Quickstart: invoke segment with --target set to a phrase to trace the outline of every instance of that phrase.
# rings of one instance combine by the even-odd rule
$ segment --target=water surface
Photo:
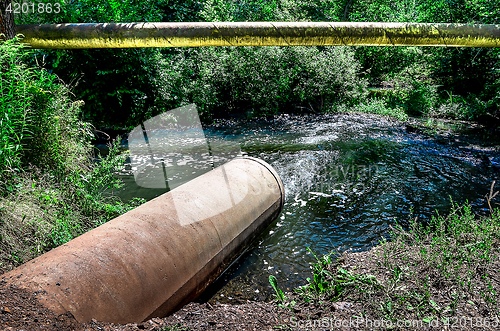
[[[458,136],[428,136],[416,133],[408,133],[403,123],[363,114],[319,115],[305,117],[283,116],[268,120],[236,121],[222,121],[203,128],[210,145],[236,145],[249,155],[263,159],[273,166],[279,174],[285,186],[286,201],[282,215],[252,245],[212,291],[217,291],[211,301],[227,301],[238,302],[250,299],[265,299],[272,293],[267,279],[271,274],[276,276],[281,287],[289,289],[302,285],[311,274],[310,264],[314,260],[307,247],[319,255],[326,254],[334,248],[340,249],[365,250],[377,244],[382,237],[387,237],[391,226],[397,222],[406,227],[411,217],[426,222],[437,212],[447,214],[453,201],[460,204],[469,201],[475,212],[484,214],[488,212],[484,197],[494,179],[500,179],[500,172],[485,161],[487,157],[499,157],[499,147],[471,143]],[[126,190],[121,193],[123,197],[141,196],[149,199],[161,194],[164,190],[139,188],[128,175]]]

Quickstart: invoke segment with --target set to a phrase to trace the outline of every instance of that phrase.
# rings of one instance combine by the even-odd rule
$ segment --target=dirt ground
[[[296,293],[286,293],[287,299],[281,307],[277,302],[251,302],[235,305],[228,304],[190,303],[172,315],[164,318],[154,318],[143,323],[122,325],[94,321],[84,324],[78,323],[70,313],[57,316],[37,303],[36,296],[19,289],[7,288],[4,284],[0,284],[0,330],[57,330],[63,331],[76,330],[80,331],[115,330],[173,330],[218,330],[225,331],[248,330],[375,330],[389,329],[379,320],[370,320],[370,314],[365,315],[365,320],[361,319],[362,313],[366,311],[363,303],[341,302],[327,301],[313,304],[300,299]],[[385,272],[378,262],[377,248],[364,252],[358,253],[346,252],[338,263],[345,269],[360,274],[371,273],[383,282]],[[460,315],[467,319],[448,326],[423,323],[409,327],[408,325],[392,326],[391,330],[499,330],[500,326],[493,325],[477,327],[471,327],[468,323],[482,316],[480,309],[471,306],[461,308]],[[285,305],[293,301],[297,302],[291,307]]]
[[[94,321],[84,324],[78,323],[70,313],[57,316],[37,303],[36,298],[23,290],[3,287],[0,291],[0,320],[1,330],[58,330],[62,331],[71,330],[124,330],[218,330],[230,331],[239,330],[291,330],[291,326],[303,326],[310,330],[305,323],[309,320],[319,320],[325,317],[349,320],[357,308],[353,304],[342,302],[322,304],[320,308],[310,304],[299,304],[294,307],[293,311],[285,307],[279,307],[275,302],[249,302],[245,304],[235,305],[226,304],[190,303],[174,314],[165,318],[154,318],[143,323],[122,325]]]
[[[305,324],[309,320],[320,320],[326,317],[341,320],[348,320],[356,311],[356,305],[344,302],[324,303],[321,307],[306,303],[295,305],[293,309],[278,306],[276,302],[248,302],[240,305],[200,303],[190,303],[172,315],[164,318],[154,318],[143,323],[122,325],[94,321],[84,324],[78,323],[70,313],[57,316],[39,304],[35,296],[23,290],[12,288],[7,288],[0,283],[0,330],[58,330],[62,331],[71,330],[121,330],[125,331],[132,330],[225,330],[229,331],[240,330],[291,330],[293,326],[304,326],[304,329],[312,329]],[[347,330],[351,328],[341,328]]]
[[[37,301],[36,296],[21,289],[12,288],[0,283],[0,330],[56,330],[60,331],[73,330],[166,330],[225,330],[229,331],[242,330],[282,330],[303,329],[327,330],[331,327],[312,326],[305,323],[315,320],[319,322],[323,318],[329,318],[348,321],[354,315],[359,314],[359,307],[354,304],[345,302],[328,302],[318,305],[298,301],[293,310],[287,307],[280,306],[275,302],[248,301],[242,304],[235,305],[218,303],[214,304],[191,302],[172,315],[164,318],[155,318],[139,324],[134,323],[122,325],[94,321],[84,324],[78,323],[70,313],[58,316],[40,305]],[[290,301],[295,298],[295,294],[287,293]],[[338,329],[352,330],[353,328],[348,327]]]

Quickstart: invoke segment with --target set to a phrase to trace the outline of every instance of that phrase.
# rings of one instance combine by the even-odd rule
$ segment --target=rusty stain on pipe
[[[35,293],[41,303],[57,314],[69,312],[80,322],[95,320],[118,323],[141,322],[153,317],[166,316],[198,296],[243,250],[245,245],[252,240],[278,216],[284,206],[284,188],[279,176],[271,166],[258,158],[242,157],[233,160],[170,191],[116,218],[25,264],[2,276],[7,286],[12,285]]]
[[[125,48],[148,47],[190,47],[213,46],[313,46],[355,45],[376,46],[434,46],[457,47],[500,47],[500,25],[490,24],[419,23],[350,22],[151,22],[147,23],[78,23],[27,25],[16,25],[16,33],[24,35],[23,42],[35,48],[77,49],[88,48]]]

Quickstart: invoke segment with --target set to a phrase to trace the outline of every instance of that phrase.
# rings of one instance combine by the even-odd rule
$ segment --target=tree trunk
[[[0,0],[0,40],[12,39],[15,35],[14,19],[13,12],[11,7],[11,11],[7,12],[6,10],[8,5],[11,4],[11,0]]]
[[[353,0],[348,0],[345,6],[343,16],[343,21],[347,21],[347,20],[349,13],[350,8],[352,4]]]

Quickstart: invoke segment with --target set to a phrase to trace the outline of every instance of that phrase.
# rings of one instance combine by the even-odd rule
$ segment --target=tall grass
[[[92,133],[90,124],[80,121],[78,116],[82,102],[71,100],[71,94],[69,88],[58,80],[56,76],[40,68],[27,67],[24,61],[34,53],[23,49],[23,45],[15,39],[4,42],[0,45],[0,112],[0,128],[2,143],[0,147],[0,169],[3,175],[10,172],[15,171],[28,164],[34,165],[42,169],[54,171],[60,175],[81,169],[88,169],[90,162],[89,156],[91,152],[90,140]]]
[[[19,53],[22,46],[14,40],[10,40],[2,43],[0,55],[0,141],[0,168],[3,172],[15,170],[20,167],[22,144],[23,140],[29,137],[29,131],[27,125],[27,115],[31,104],[31,100],[29,91],[30,87],[28,83],[32,72],[20,60]]]
[[[70,88],[56,76],[39,67],[28,67],[25,63],[35,52],[23,48],[18,39],[0,42],[0,269],[10,269],[95,227],[133,208],[138,202],[124,204],[111,192],[122,183],[113,175],[123,164],[125,156],[119,153],[119,146],[115,143],[108,156],[97,163],[93,161],[94,153],[91,141],[93,137],[91,125],[79,119],[82,102],[73,100]]]

